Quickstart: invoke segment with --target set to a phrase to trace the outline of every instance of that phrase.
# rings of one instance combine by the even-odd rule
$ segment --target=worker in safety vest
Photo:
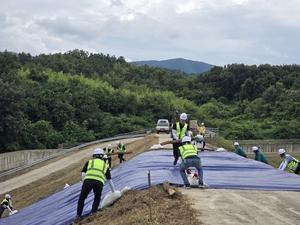
[[[300,165],[299,160],[298,160],[290,155],[285,153],[287,152],[283,149],[279,149],[278,153],[280,156],[280,157],[284,159],[282,163],[280,165],[278,169],[283,170],[287,167],[289,171],[294,173],[298,175],[300,175]]]
[[[124,152],[126,152],[125,145],[123,144],[119,141],[116,142],[117,150],[119,152],[118,157],[120,160],[120,164],[124,161],[126,161],[123,156],[124,156]]]
[[[186,136],[182,138],[182,143],[183,145],[179,147],[179,150],[182,158],[182,162],[180,166],[180,174],[183,180],[184,184],[184,188],[191,188],[190,184],[186,175],[185,170],[190,167],[194,167],[197,169],[199,178],[199,185],[200,189],[205,187],[203,180],[203,176],[202,161],[198,156],[198,151],[196,146],[191,144],[191,138],[187,136]]]
[[[203,122],[202,122],[198,129],[198,134],[203,136],[204,138],[205,136],[206,127],[205,127]]]
[[[114,152],[114,150],[111,146],[111,144],[107,144],[109,145],[105,148],[104,149],[105,154],[107,155],[107,159],[105,161],[109,166],[110,169],[111,167],[111,155],[110,154]]]
[[[13,212],[13,208],[11,198],[12,197],[8,194],[6,194],[4,199],[1,203],[0,212],[0,219],[2,215],[6,208],[7,209],[12,213]]]
[[[113,181],[112,183],[110,171],[107,164],[103,161],[104,154],[105,156],[103,149],[99,148],[96,148],[93,153],[93,158],[87,162],[85,164],[82,170],[82,179],[83,183],[77,206],[77,215],[73,222],[78,223],[83,218],[81,218],[85,200],[92,189],[94,193],[94,200],[90,214],[90,216],[94,215],[97,211],[99,206],[103,188],[105,182],[105,178],[106,178],[110,187],[112,192],[115,192]]]
[[[173,140],[180,140],[185,136],[190,136],[189,127],[189,126],[186,122],[187,118],[187,114],[186,113],[182,113],[180,116],[180,122],[177,122],[173,124],[172,131]],[[176,165],[179,158],[179,147],[183,144],[180,142],[176,143],[173,143],[173,154],[174,160],[173,165]]]
[[[253,146],[252,149],[252,150],[255,154],[255,160],[258,161],[262,162],[266,164],[270,164],[269,163],[267,159],[263,154],[264,153],[260,152],[258,147],[257,146]]]

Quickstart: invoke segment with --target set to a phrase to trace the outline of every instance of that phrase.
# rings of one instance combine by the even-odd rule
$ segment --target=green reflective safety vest
[[[186,122],[182,129],[181,131],[180,126],[180,122],[177,122],[176,125],[176,137],[177,135],[178,139],[182,139],[185,135],[186,137],[187,129],[188,124]]]
[[[104,186],[104,181],[105,175],[107,171],[108,167],[106,163],[102,160],[97,158],[95,159],[89,160],[86,174],[84,180],[89,179],[91,179],[99,181],[103,183]]]
[[[1,205],[3,208],[7,208],[7,205],[9,205],[9,201],[5,198],[1,203]]]
[[[106,147],[105,150],[105,154],[109,154],[113,153],[113,148],[110,148],[110,149]],[[108,158],[111,158],[111,155],[107,155]]]
[[[287,167],[289,171],[294,172],[296,171],[294,170],[296,170],[298,166],[299,160],[295,159],[297,158],[292,157],[292,161],[287,164]],[[289,156],[291,155],[287,155],[285,156]]]
[[[198,150],[196,146],[191,144],[185,144],[187,145],[180,146],[179,149],[182,159],[183,161],[186,157],[191,156],[198,156]]]
[[[117,148],[120,152],[124,152],[124,144],[121,144],[121,146],[117,146]]]

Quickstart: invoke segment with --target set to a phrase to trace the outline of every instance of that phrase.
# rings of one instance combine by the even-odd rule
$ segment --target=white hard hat
[[[111,144],[108,144],[108,148],[111,148]]]
[[[234,146],[238,146],[240,144],[238,142],[234,142]]]
[[[10,199],[12,197],[8,194],[6,194],[5,197],[6,199]]]
[[[117,147],[120,143],[118,140],[116,143]]]
[[[280,155],[285,153],[285,150],[283,149],[279,149],[278,154]]]
[[[104,154],[104,153],[103,149],[99,148],[97,148],[95,149],[93,154],[95,155]]]
[[[252,149],[252,151],[257,151],[258,149],[258,147],[257,146],[253,146]]]
[[[181,121],[182,120],[186,120],[187,118],[187,114],[186,113],[182,113],[180,116]]]
[[[191,142],[191,138],[187,136],[185,136],[182,138],[182,142]]]
[[[105,155],[104,154],[103,159],[107,159],[108,157],[109,156]]]
[[[201,125],[204,126],[204,123],[202,121]]]

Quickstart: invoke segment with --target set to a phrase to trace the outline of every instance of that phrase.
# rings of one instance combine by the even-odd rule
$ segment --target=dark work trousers
[[[122,163],[123,161],[127,161],[123,158],[124,154],[118,154],[118,158],[120,159],[120,163]]]
[[[182,143],[174,143],[173,146],[173,155],[175,160],[178,160],[180,155],[179,148],[181,145],[182,147]]]
[[[0,219],[2,215],[6,208],[5,208],[1,206],[0,207]]]
[[[93,190],[94,194],[94,201],[92,207],[91,213],[97,212],[100,202],[103,186],[102,186],[95,184],[91,184],[83,183],[80,195],[78,202],[77,211],[77,215],[81,217],[84,206],[85,199],[86,199],[91,190]]]
[[[295,171],[294,173],[300,175],[300,163],[298,161],[298,166]]]
[[[106,165],[108,163],[110,169],[111,167],[111,157],[108,157],[105,161]]]

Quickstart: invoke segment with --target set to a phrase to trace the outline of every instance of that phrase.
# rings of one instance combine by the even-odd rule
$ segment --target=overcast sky
[[[26,52],[33,55],[55,53],[59,52],[64,53],[69,50],[78,49],[94,53],[100,53],[125,57],[126,61],[161,60],[176,58],[183,58],[221,66],[234,63],[243,63],[248,65],[268,63],[272,65],[293,64],[300,64],[300,0],[294,0],[58,0],[0,0],[0,51]]]

